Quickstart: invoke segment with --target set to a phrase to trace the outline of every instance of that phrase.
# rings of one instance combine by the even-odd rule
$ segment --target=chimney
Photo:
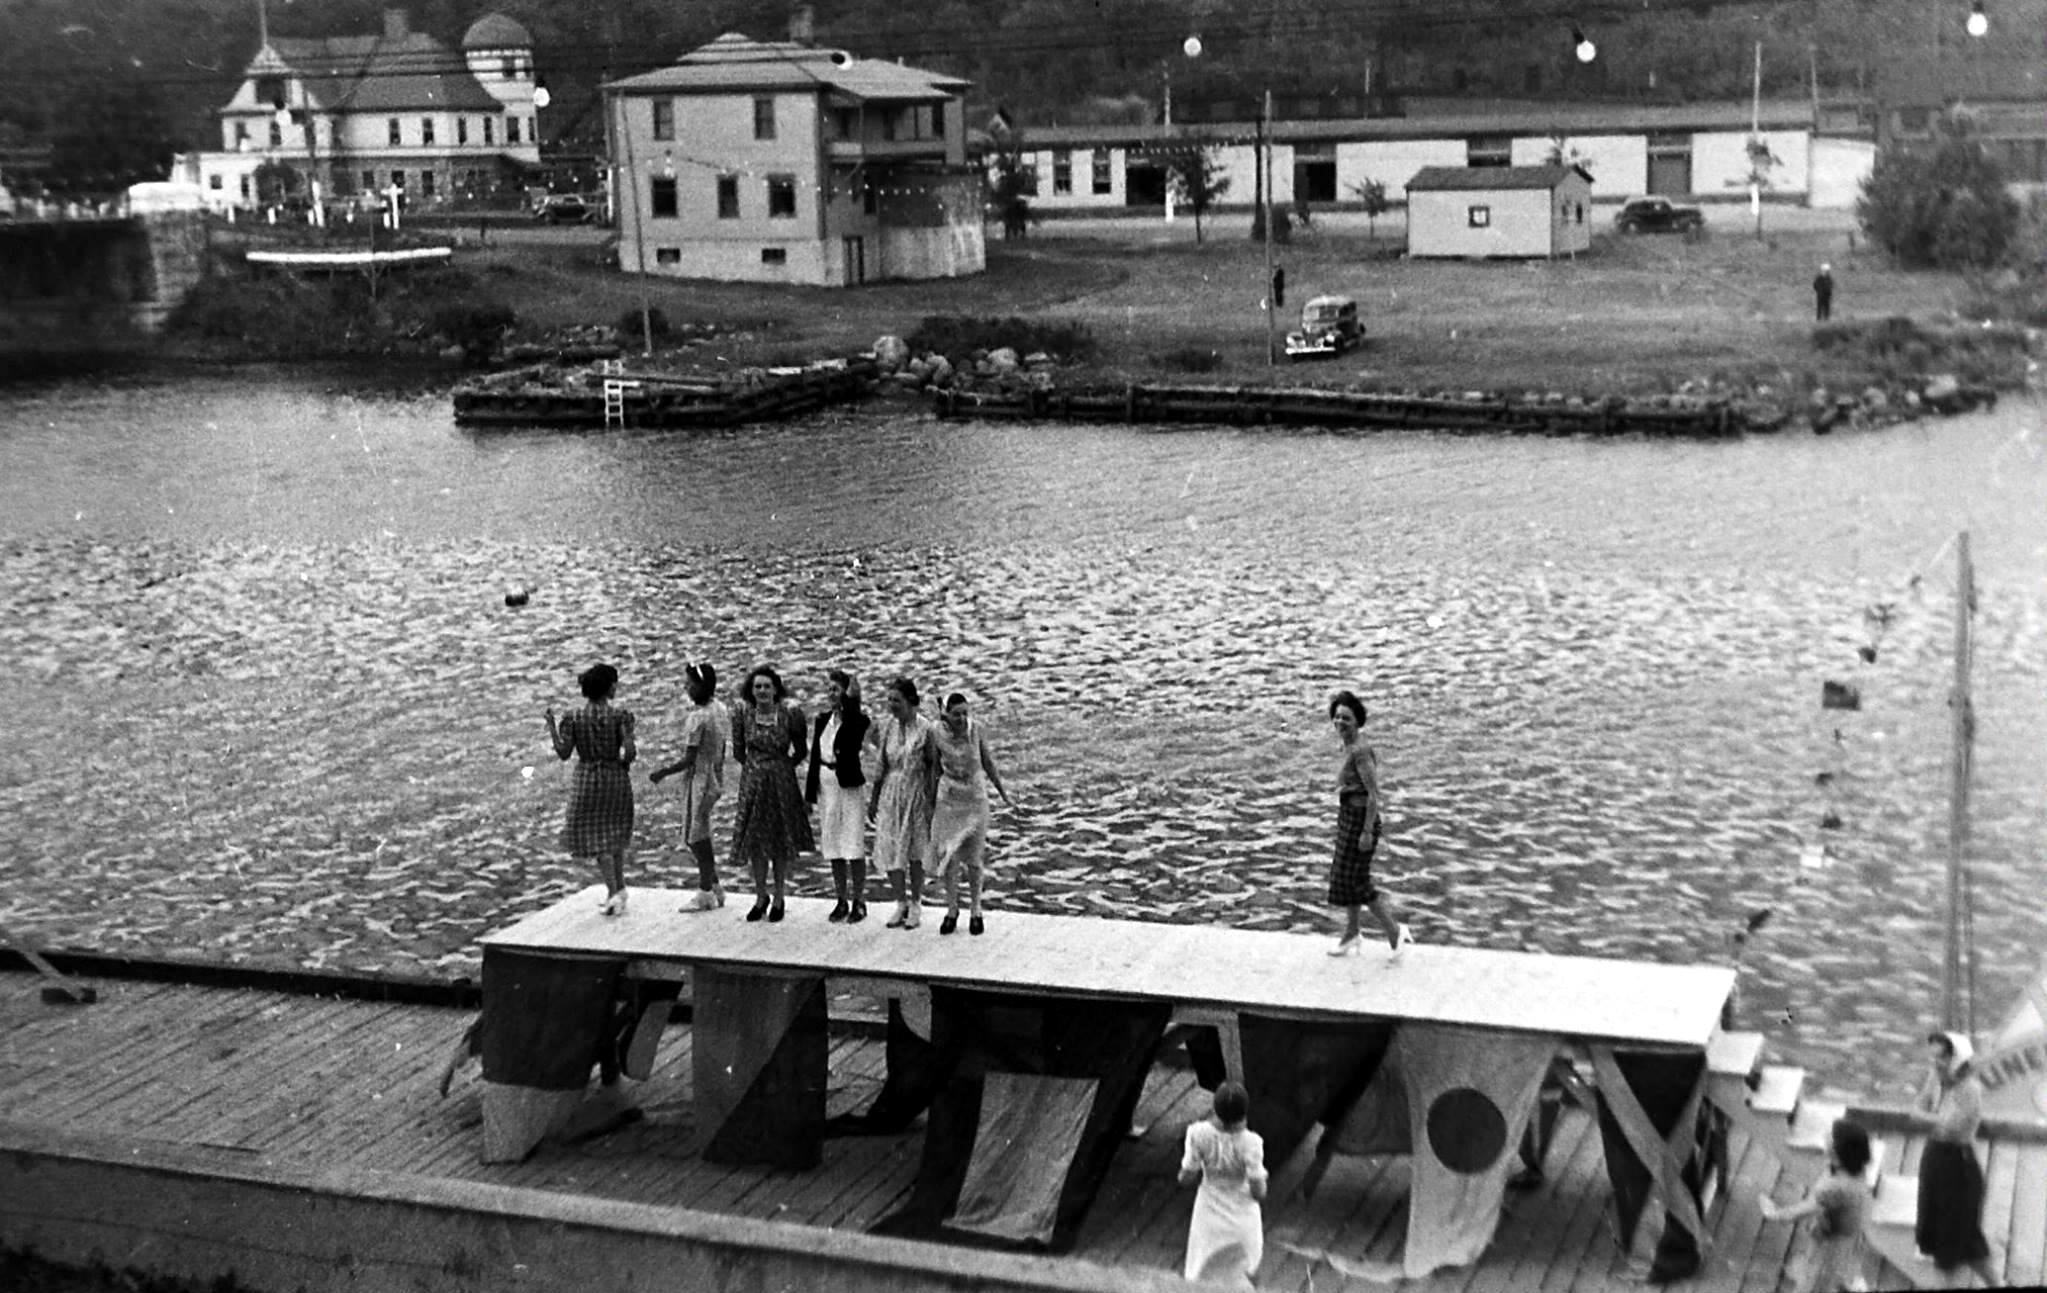
[[[390,7],[383,10],[384,36],[386,40],[396,42],[405,40],[410,34],[408,17],[404,8]]]
[[[800,44],[812,44],[815,38],[813,5],[806,3],[798,3],[792,9],[788,23],[788,36],[791,41]]]

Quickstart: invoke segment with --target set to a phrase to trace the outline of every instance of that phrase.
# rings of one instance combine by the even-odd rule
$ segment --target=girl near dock
[[[899,676],[889,684],[887,701],[889,713],[880,726],[881,760],[868,808],[869,818],[875,825],[874,857],[877,865],[887,871],[897,909],[886,925],[891,928],[919,927],[924,868],[931,844],[931,825],[938,767],[932,724],[919,713],[919,693],[912,679]]]
[[[544,712],[550,740],[557,757],[566,762],[573,754],[578,759],[571,784],[562,843],[572,857],[594,857],[608,893],[600,909],[607,915],[623,915],[627,906],[623,869],[633,830],[634,806],[629,768],[636,755],[633,714],[613,704],[619,676],[615,667],[600,662],[582,673],[577,680],[586,704],[559,718],[551,706]]]
[[[826,674],[833,703],[814,720],[810,741],[810,762],[805,791],[806,802],[820,808],[820,846],[832,869],[836,902],[828,918],[833,923],[858,923],[866,918],[865,794],[866,790],[862,756],[872,742],[872,724],[861,706],[858,680],[847,671],[834,668]]]
[[[1362,942],[1360,908],[1370,909],[1396,956],[1413,940],[1408,927],[1393,916],[1372,879],[1371,866],[1381,832],[1381,801],[1376,776],[1376,756],[1361,735],[1368,711],[1355,694],[1345,690],[1334,693],[1328,704],[1328,715],[1344,751],[1338,771],[1339,807],[1336,844],[1328,883],[1328,902],[1346,911],[1346,926],[1342,938],[1329,954],[1338,957],[1358,952]]]
[[[1795,1222],[1812,1217],[1811,1244],[1796,1286],[1797,1293],[1844,1293],[1858,1282],[1863,1231],[1872,1206],[1872,1195],[1863,1175],[1871,1159],[1871,1146],[1866,1130],[1842,1118],[1832,1125],[1828,1175],[1814,1186],[1801,1202],[1784,1208],[1765,1196],[1758,1205],[1763,1220]]]
[[[685,670],[685,686],[693,706],[683,723],[683,754],[677,761],[653,772],[650,779],[657,785],[668,776],[680,774],[685,777],[683,809],[685,842],[698,867],[698,892],[687,910],[706,911],[724,906],[725,895],[717,875],[710,826],[712,809],[723,791],[725,764],[729,753],[731,717],[727,708],[716,696],[716,669],[707,662],[688,665]]]
[[[1915,1234],[1917,1246],[1945,1274],[1966,1264],[1991,1288],[1997,1285],[1980,1219],[1986,1181],[1972,1146],[1982,1119],[1982,1086],[1973,1069],[1973,1043],[1962,1033],[1939,1032],[1928,1035],[1931,1067],[1917,1104],[1928,1120],[1928,1138],[1921,1156]]]
[[[934,862],[943,871],[948,910],[940,926],[941,935],[950,935],[958,928],[960,873],[966,872],[970,905],[969,933],[980,936],[986,928],[981,903],[987,832],[991,821],[988,788],[992,786],[1007,805],[1013,807],[979,726],[972,720],[968,699],[958,691],[946,696],[941,722],[933,732],[940,772],[931,831]]]
[[[1267,1193],[1268,1175],[1263,1158],[1263,1137],[1247,1129],[1248,1095],[1242,1084],[1228,1080],[1217,1087],[1213,1099],[1213,1119],[1192,1124],[1186,1130],[1178,1179],[1181,1185],[1200,1184],[1192,1215],[1182,1277],[1250,1288],[1263,1258],[1262,1201]]]
[[[806,739],[802,709],[787,701],[787,690],[775,669],[763,664],[748,674],[743,701],[733,719],[733,750],[743,767],[735,809],[733,848],[735,858],[749,866],[754,881],[755,901],[745,919],[779,921],[784,917],[787,874],[797,855],[815,847],[807,810],[795,773],[795,764],[805,756]],[[772,903],[768,888],[772,871]]]

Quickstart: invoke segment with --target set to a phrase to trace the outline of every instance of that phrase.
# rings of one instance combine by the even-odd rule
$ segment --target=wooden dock
[[[9,972],[0,982],[0,1162],[30,1175],[0,1180],[0,1245],[51,1230],[61,1199],[18,1186],[38,1179],[14,1144],[28,1134],[90,1134],[223,1165],[308,1174],[367,1169],[429,1183],[438,1202],[472,1186],[517,1187],[588,1200],[626,1200],[664,1211],[776,1222],[792,1247],[839,1244],[900,1204],[916,1172],[920,1132],[829,1141],[824,1166],[807,1174],[714,1165],[692,1155],[692,1055],[688,1028],[673,1029],[647,1082],[627,1083],[645,1118],[598,1140],[545,1146],[526,1162],[491,1167],[478,1162],[479,1086],[471,1070],[444,1100],[436,1091],[443,1064],[474,1018],[468,1011],[226,988],[92,978],[98,1002],[69,1007],[40,1001],[38,976]],[[1513,1197],[1493,1244],[1477,1264],[1402,1284],[1418,1293],[1639,1293],[1638,1268],[1608,1238],[1607,1186],[1598,1131],[1583,1109],[1566,1108],[1542,1187]],[[1208,1109],[1190,1070],[1168,1053],[1147,1080],[1136,1121],[1144,1129],[1119,1152],[1073,1258],[1032,1259],[1045,1287],[1106,1287],[1097,1265],[1128,1274],[1123,1286],[1145,1289],[1177,1272],[1193,1195],[1174,1181],[1182,1129]],[[1268,1247],[1259,1287],[1301,1293],[1381,1293],[1400,1240],[1408,1169],[1403,1158],[1339,1159],[1310,1201],[1297,1190],[1313,1141],[1277,1170],[1266,1212]],[[1709,1293],[1774,1293],[1798,1249],[1791,1226],[1763,1224],[1755,1202],[1764,1193],[1794,1199],[1804,1184],[1756,1139],[1736,1132],[1729,1200],[1711,1215],[1713,1243],[1705,1269],[1682,1287]],[[1993,1143],[1985,1227],[2008,1257],[2006,1283],[2024,1287],[2047,1279],[2047,1143]],[[859,1109],[875,1094],[883,1068],[882,1046],[870,1027],[840,1027],[833,1032],[831,1112]],[[92,1232],[110,1266],[149,1265],[168,1251],[164,1235],[123,1231],[119,1219]],[[1915,1173],[1919,1141],[1886,1136],[1885,1167],[1893,1173]],[[453,1279],[407,1287],[490,1287]],[[1908,1286],[1882,1277],[1871,1261],[1872,1288]],[[234,1252],[215,1246],[222,1267],[238,1267]],[[187,1225],[198,1233],[216,1218],[191,1215]],[[818,933],[785,928],[792,942]]]
[[[544,363],[464,382],[453,394],[454,418],[460,425],[511,427],[632,427],[670,429],[731,426],[804,414],[863,398],[873,382],[877,367],[871,358],[859,357],[798,368],[769,370],[757,380],[707,379],[630,369],[615,361],[591,367],[565,370]]]

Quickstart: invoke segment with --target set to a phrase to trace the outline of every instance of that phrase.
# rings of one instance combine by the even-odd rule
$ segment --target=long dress
[[[1263,1258],[1262,1208],[1251,1192],[1251,1182],[1267,1180],[1262,1137],[1246,1129],[1227,1131],[1212,1121],[1201,1121],[1187,1127],[1181,1171],[1200,1171],[1201,1181],[1190,1223],[1183,1278],[1249,1286]]]
[[[1981,1086],[1973,1072],[1965,1072],[1922,1098],[1938,1124],[1924,1146],[1920,1167],[1915,1237],[1919,1250],[1930,1255],[1943,1272],[1988,1257],[1989,1249],[1980,1223],[1986,1182],[1972,1145],[1981,1119]]]
[[[802,712],[793,706],[781,706],[773,720],[761,722],[753,705],[745,705],[733,719],[733,747],[743,764],[735,807],[733,854],[739,863],[787,864],[814,846],[808,811],[793,768],[807,746]]]
[[[827,859],[858,860],[865,856],[865,813],[866,789],[865,785],[845,786],[840,784],[835,767],[828,764],[819,770],[820,849]],[[827,719],[817,743],[821,756],[829,758],[836,747],[842,724],[841,716],[834,711]]]
[[[940,773],[931,827],[933,868],[942,875],[949,874],[956,864],[972,872],[982,869],[991,815],[987,780],[982,761],[982,736],[977,724],[969,718],[965,734],[955,737],[947,723],[934,723],[931,736],[937,751]]]
[[[1328,902],[1336,907],[1368,906],[1378,895],[1370,870],[1381,832],[1380,799],[1376,776],[1376,757],[1370,746],[1360,739],[1346,748],[1338,775],[1339,812],[1334,854],[1329,877]]]
[[[684,843],[694,843],[711,840],[711,813],[724,788],[725,764],[729,755],[731,721],[728,709],[722,701],[713,699],[704,705],[693,707],[685,718],[682,739],[683,748],[695,747],[695,757],[683,786]]]
[[[634,799],[624,752],[632,739],[634,720],[629,710],[593,702],[564,715],[558,722],[554,744],[558,758],[576,757],[561,840],[563,849],[573,857],[598,856],[621,852],[630,846],[634,823]]]
[[[891,715],[882,720],[880,737],[882,780],[875,807],[874,865],[885,872],[924,867],[930,851],[932,806],[926,772],[933,755],[932,722],[917,714],[906,725]]]

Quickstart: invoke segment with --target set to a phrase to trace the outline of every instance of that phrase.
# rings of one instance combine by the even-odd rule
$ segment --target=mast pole
[[[1968,824],[1968,804],[1972,768],[1973,720],[1970,683],[1972,652],[1972,618],[1976,603],[1968,531],[1962,531],[1957,538],[1957,594],[1954,639],[1954,682],[1950,700],[1952,727],[1947,913],[1943,980],[1942,1029],[1952,1031],[1963,1025],[1960,999],[1963,979],[1961,925],[1966,900],[1963,868]]]

